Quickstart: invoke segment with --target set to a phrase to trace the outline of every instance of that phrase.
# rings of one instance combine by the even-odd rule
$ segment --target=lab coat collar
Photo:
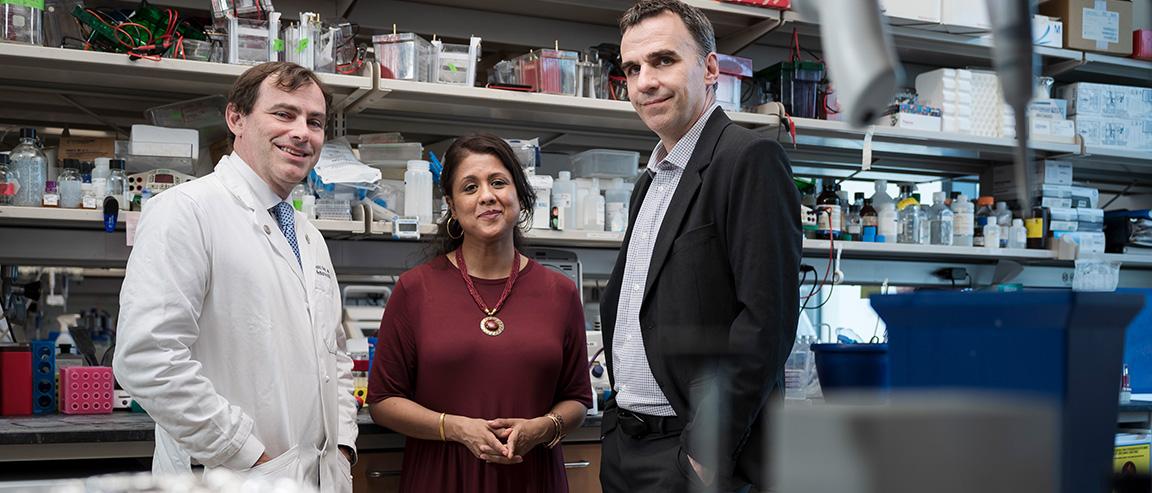
[[[253,204],[254,208],[268,210],[285,200],[279,197],[263,179],[259,177],[251,167],[234,152],[231,154],[223,157],[220,164],[225,164],[236,171],[252,191],[252,197],[255,203]]]
[[[304,219],[303,214],[295,213],[296,232],[301,255],[299,261],[286,239],[279,229],[279,224],[268,210],[282,201],[270,188],[240,157],[234,153],[221,158],[216,169],[225,187],[248,209],[255,223],[280,257],[289,264],[303,287],[307,287],[310,275],[306,277],[303,266],[311,267],[316,258],[309,251],[311,241],[317,241],[310,237],[301,223]]]

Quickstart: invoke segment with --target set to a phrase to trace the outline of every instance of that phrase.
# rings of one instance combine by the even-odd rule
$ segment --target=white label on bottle
[[[831,204],[824,204],[816,206],[817,216],[817,229],[821,231],[832,231],[837,232],[841,231],[841,226],[842,222],[840,206]]]
[[[551,195],[552,199],[552,206],[555,207],[570,208],[572,205],[572,194],[568,193],[555,193]]]
[[[86,209],[97,209],[97,200],[95,195],[88,194],[83,196],[82,201],[82,207]]]
[[[50,194],[46,193],[42,196],[43,198],[43,206],[48,207],[59,207],[59,195],[55,194]]]
[[[958,236],[972,236],[974,232],[974,226],[973,215],[970,213],[956,213],[954,216],[954,234]]]

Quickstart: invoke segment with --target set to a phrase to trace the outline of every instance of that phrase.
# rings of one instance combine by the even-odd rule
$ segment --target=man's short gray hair
[[[710,53],[716,50],[714,27],[701,10],[677,0],[641,0],[626,11],[618,22],[622,36],[629,29],[649,18],[668,12],[676,14],[684,23],[695,41],[701,57],[705,58]]]

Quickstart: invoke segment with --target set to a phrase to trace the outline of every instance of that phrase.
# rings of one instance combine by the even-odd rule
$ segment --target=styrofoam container
[[[594,177],[601,178],[610,178],[619,177],[628,178],[636,175],[639,163],[639,152],[603,149],[594,149],[576,154],[572,158],[572,173],[574,177],[590,178]]]

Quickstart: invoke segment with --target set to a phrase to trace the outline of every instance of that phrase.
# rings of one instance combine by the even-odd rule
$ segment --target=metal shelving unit
[[[539,135],[549,149],[582,149],[600,147],[650,151],[657,141],[626,102],[382,79],[375,69],[366,76],[320,75],[333,91],[336,111],[347,116],[346,127],[360,131],[402,131],[436,140],[480,129],[513,136]],[[211,94],[224,94],[247,67],[182,60],[133,60],[124,55],[0,43],[0,64],[7,69],[0,79],[0,122],[122,128],[141,121],[144,108]],[[527,10],[520,0],[494,0],[481,5],[461,0],[429,0],[406,2],[386,0],[361,7],[367,12],[404,5],[411,8],[396,13],[400,20],[420,26],[442,24],[441,36],[466,35],[470,20],[494,22],[494,40],[547,46],[570,29],[589,31],[567,45],[615,34],[615,17],[632,2],[624,0],[543,0]],[[128,257],[123,232],[103,233],[99,211],[44,210],[0,207],[0,262],[122,266]],[[1028,264],[1029,285],[1061,286],[1071,262],[1056,260],[1051,252],[837,242],[851,281],[874,282],[888,278],[913,284],[934,284],[930,271],[943,265],[964,265],[981,274],[1003,259]],[[1010,161],[1014,140],[874,127],[873,145],[880,172],[887,170],[944,176],[974,176],[993,163]],[[427,242],[390,241],[391,224],[368,217],[348,222],[316,221],[328,240],[336,267],[345,273],[397,273],[419,261]],[[796,119],[797,146],[785,145],[800,167],[840,166],[850,171],[853,157],[858,164],[865,130],[823,120]],[[783,25],[811,38],[819,28],[792,13],[704,0],[688,0],[706,11],[716,26],[720,45],[744,45]],[[906,60],[926,59],[939,66],[990,65],[990,40],[897,26],[892,32]],[[1046,70],[1064,80],[1100,76],[1120,83],[1152,81],[1152,63],[1042,47],[1037,49]],[[623,236],[619,233],[532,231],[526,237],[531,244],[563,247],[578,251],[590,277],[607,277]],[[1031,143],[1039,156],[1072,159],[1082,168],[1132,175],[1152,173],[1152,153],[1086,148],[1077,144]],[[736,123],[778,136],[787,145],[777,115],[728,113]],[[1142,255],[1109,256],[1129,266],[1132,280],[1152,283],[1152,261]],[[805,261],[821,267],[830,247],[827,241],[805,240]],[[426,15],[438,10],[454,14],[440,17]],[[434,234],[434,225],[424,225],[422,234]],[[920,162],[915,166],[901,168],[903,162]]]

